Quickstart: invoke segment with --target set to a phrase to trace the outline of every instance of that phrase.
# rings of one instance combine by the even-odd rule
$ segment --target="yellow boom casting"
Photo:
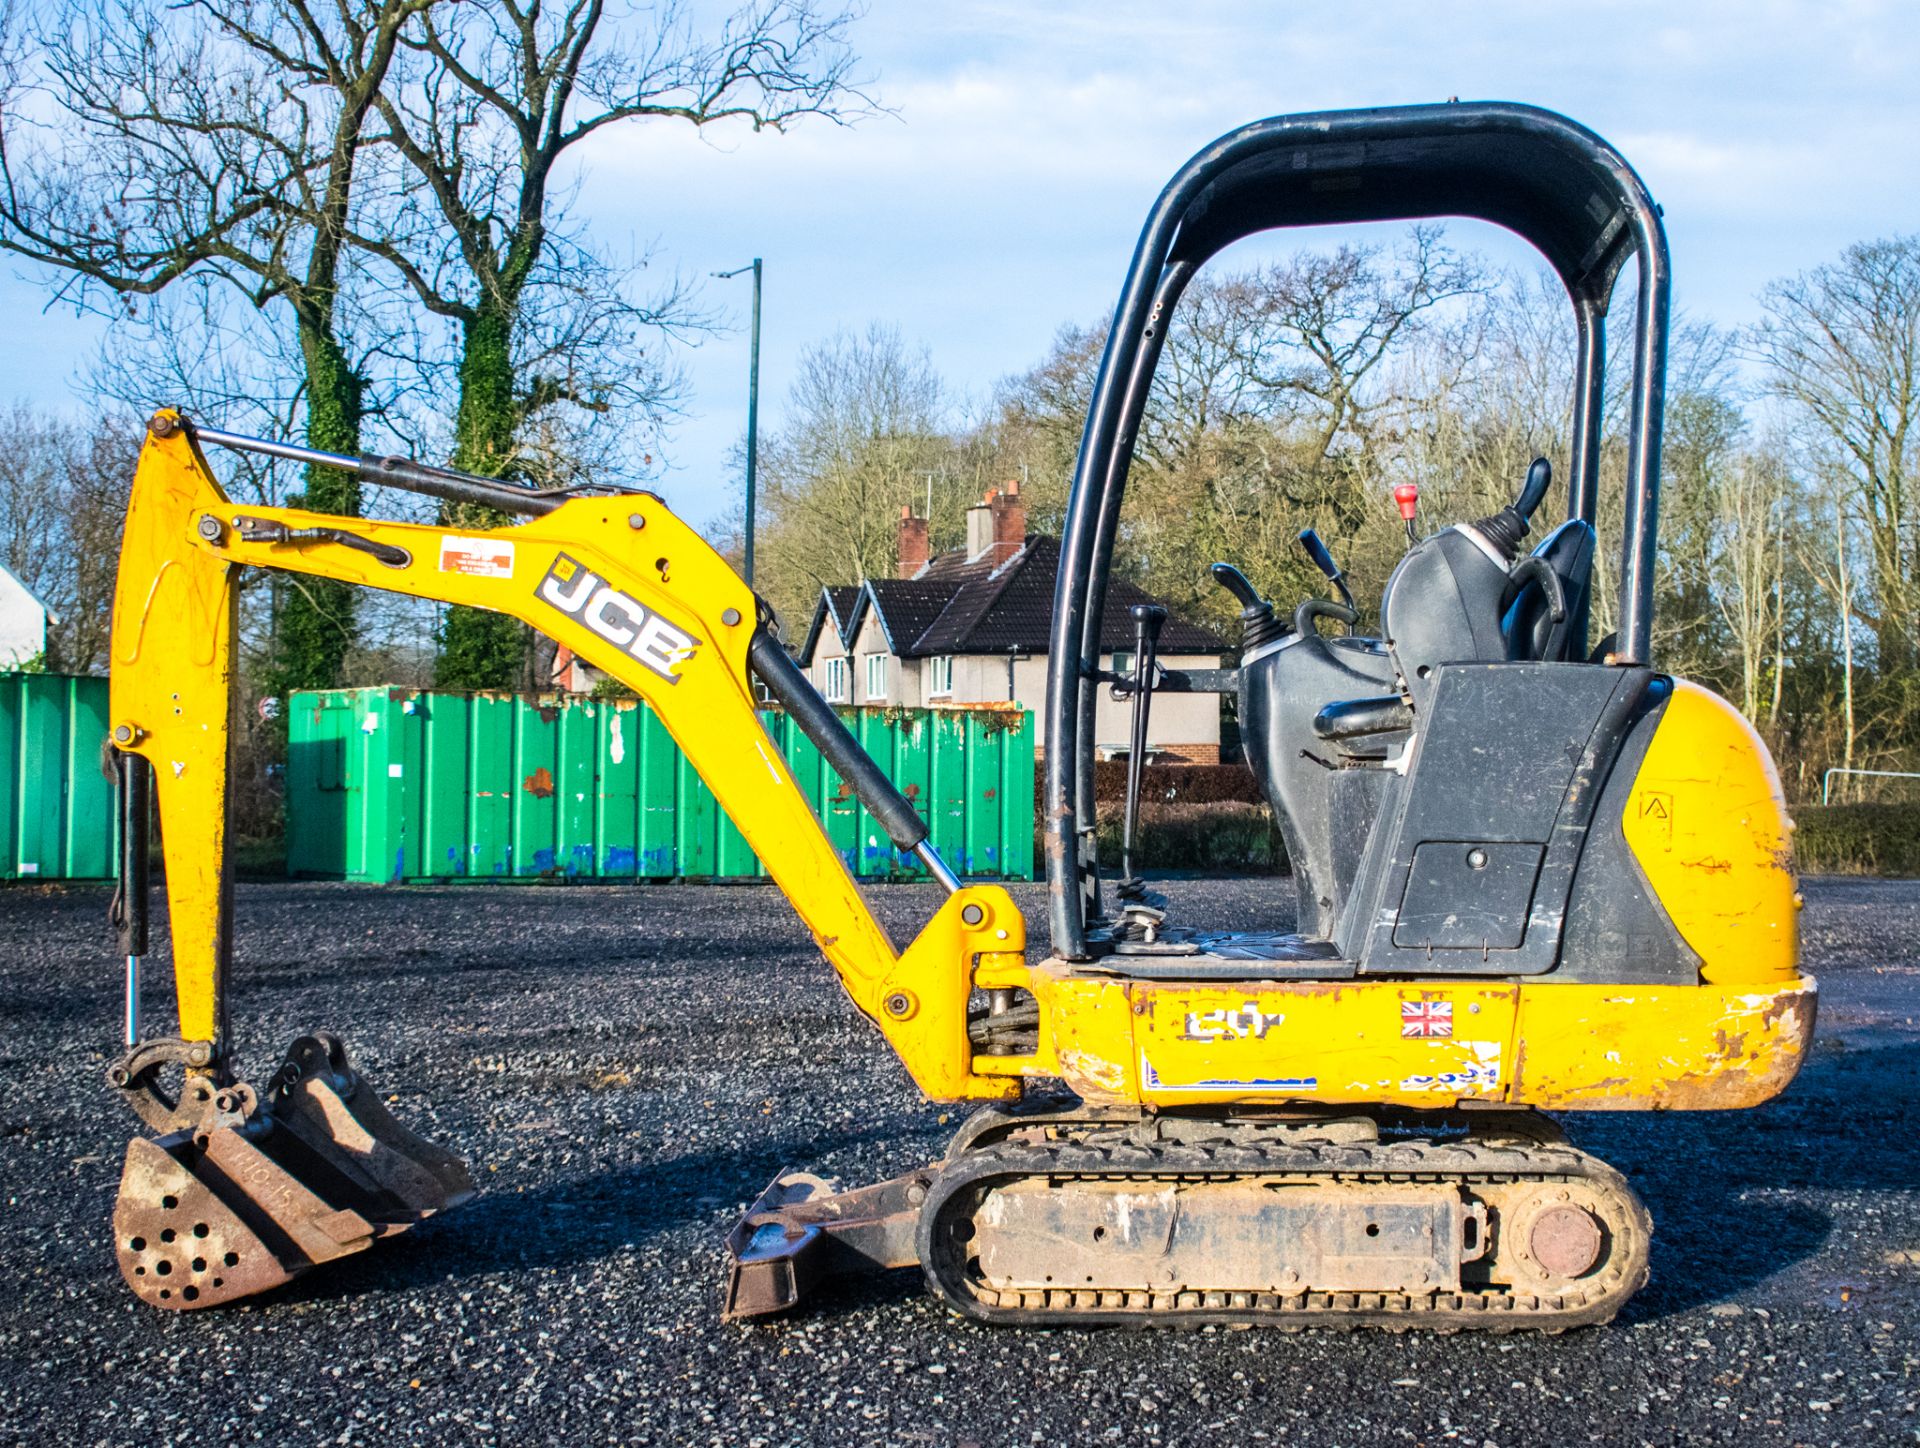
[[[391,563],[339,543],[294,535],[341,525],[339,518],[282,508],[237,508],[225,498],[177,415],[162,412],[142,456],[129,509],[115,607],[111,714],[117,746],[151,761],[167,854],[182,1039],[213,1044],[220,1036],[220,981],[227,885],[225,819],[237,568],[246,564],[308,574],[515,615],[644,696],[806,922],[859,1008],[882,1027],[923,1090],[936,1099],[999,1100],[1018,1094],[1017,1082],[973,1074],[964,1016],[973,958],[982,954],[1024,956],[1023,919],[1002,888],[971,886],[948,901],[904,954],[898,954],[813,814],[756,711],[745,659],[758,619],[756,599],[715,552],[652,495],[580,498],[522,526],[467,532],[396,522],[354,520],[355,535],[393,553]]]

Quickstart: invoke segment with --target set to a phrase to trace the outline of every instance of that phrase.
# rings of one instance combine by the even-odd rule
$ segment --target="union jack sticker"
[[[1401,1033],[1404,1038],[1450,1038],[1453,1034],[1453,1003],[1448,1000],[1402,1000],[1401,1005]]]

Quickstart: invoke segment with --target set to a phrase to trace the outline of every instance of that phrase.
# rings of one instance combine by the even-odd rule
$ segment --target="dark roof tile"
[[[909,580],[875,579],[867,587],[879,613],[882,628],[890,646],[896,653],[911,653],[916,643],[952,599],[955,589],[952,580],[921,578]]]
[[[824,587],[815,609],[807,634],[796,656],[802,668],[810,665],[823,628],[830,621],[843,646],[850,644],[849,630],[856,604],[862,592],[860,584]]]
[[[904,657],[1017,652],[1043,655],[1049,651],[1054,592],[1059,564],[1059,541],[1046,535],[1029,535],[1020,550],[998,564],[952,552],[933,559],[914,580],[878,579],[864,585],[824,589],[799,662],[809,664],[828,611],[843,642],[849,645],[869,599],[877,606],[884,634],[894,652]],[[1102,650],[1130,647],[1135,629],[1128,611],[1132,604],[1157,601],[1134,585],[1116,577],[1109,582],[1102,621]],[[1173,614],[1161,633],[1159,649],[1172,654],[1214,654],[1224,651],[1225,644],[1210,631]]]
[[[1046,535],[1030,535],[1022,549],[998,569],[977,571],[960,580],[952,601],[911,650],[916,654],[1023,652],[1042,655],[1049,650],[1054,596],[1059,564],[1059,541]],[[1102,620],[1102,648],[1127,647],[1135,636],[1129,606],[1156,600],[1139,588],[1116,577],[1109,582]],[[1207,630],[1173,614],[1163,629],[1158,647],[1166,653],[1219,653],[1225,648],[1221,640]]]

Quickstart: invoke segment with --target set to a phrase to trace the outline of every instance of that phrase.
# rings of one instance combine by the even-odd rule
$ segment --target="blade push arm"
[[[1024,923],[1005,890],[975,886],[955,892],[904,954],[898,954],[815,817],[759,718],[748,676],[749,655],[761,634],[755,597],[711,547],[650,494],[573,498],[518,526],[472,531],[233,504],[222,494],[185,428],[147,440],[130,505],[115,606],[112,713],[116,744],[152,761],[165,847],[182,1036],[220,1045],[230,906],[226,848],[228,721],[232,706],[235,575],[242,565],[313,575],[517,616],[645,698],[804,920],[857,1006],[880,1026],[924,1091],[939,1099],[1004,1098],[1018,1083],[973,1072],[965,1018],[974,956],[1024,951]]]

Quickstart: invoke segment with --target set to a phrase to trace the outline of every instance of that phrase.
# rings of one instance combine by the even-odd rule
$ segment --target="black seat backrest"
[[[1536,578],[1523,582],[1504,614],[1501,627],[1509,662],[1556,662],[1566,660],[1573,622],[1584,616],[1596,543],[1594,528],[1583,520],[1573,519],[1561,524],[1533,550],[1532,557],[1544,560],[1559,578],[1566,605],[1566,616],[1556,623],[1547,591]]]

